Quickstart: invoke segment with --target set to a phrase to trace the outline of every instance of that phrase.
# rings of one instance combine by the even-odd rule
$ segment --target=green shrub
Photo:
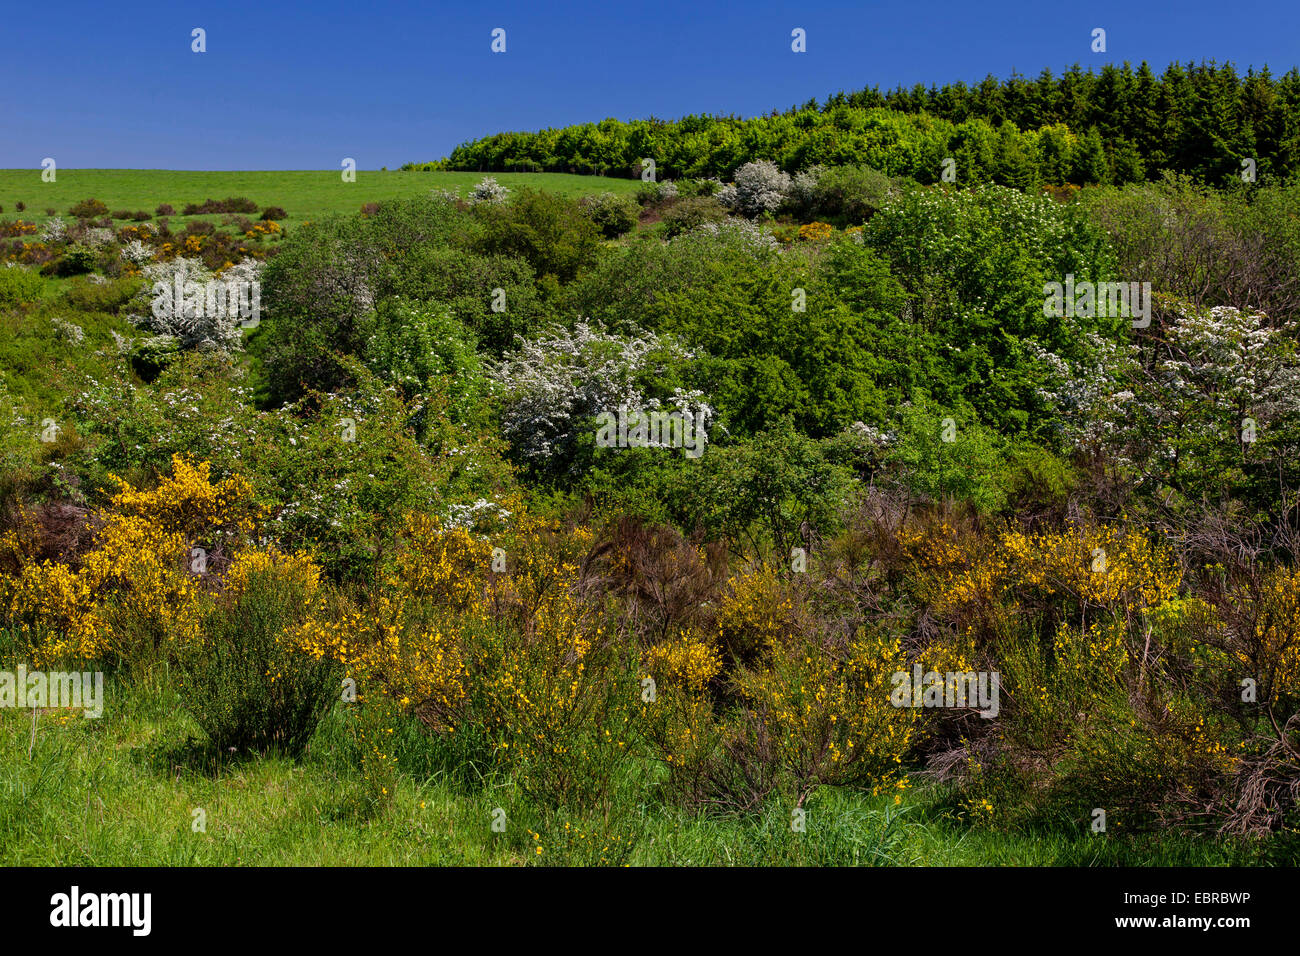
[[[357,321],[374,308],[381,281],[382,256],[368,236],[370,220],[334,219],[300,229],[282,243],[279,253],[269,262],[263,276],[263,301],[268,303],[263,323],[267,328],[257,342],[262,349],[270,402],[277,404],[295,400],[312,387],[329,393],[345,386],[350,380],[338,357],[359,354],[364,344]]]
[[[308,605],[314,603],[315,580],[307,565],[293,557],[277,565],[258,553],[243,567],[237,562],[230,575],[238,580],[221,595],[203,624],[201,644],[183,662],[186,705],[215,748],[262,751],[274,747],[293,757],[304,751],[316,727],[340,692],[342,671],[333,660],[318,659],[293,647],[293,630],[306,622]]]
[[[779,556],[788,555],[792,546],[808,544],[807,535],[821,536],[835,532],[841,524],[840,516],[854,487],[850,470],[829,460],[820,444],[800,434],[786,417],[751,440],[709,448],[698,462],[702,467],[692,473],[680,472],[687,479],[677,488],[678,513],[674,516],[684,528],[703,528],[710,536],[723,537],[756,553],[774,552]]]
[[[716,199],[710,196],[696,196],[679,199],[666,209],[662,216],[666,235],[671,238],[683,233],[689,232],[706,223],[718,223],[726,218],[727,212]]]
[[[933,361],[914,327],[899,318],[906,297],[879,255],[855,244],[839,275],[818,275],[800,253],[777,251],[775,240],[750,223],[730,219],[710,229],[700,229],[665,243],[638,241],[605,257],[596,269],[569,288],[567,307],[619,331],[636,328],[671,334],[699,352],[694,382],[711,396],[721,425],[735,434],[752,435],[790,414],[798,428],[814,438],[827,437],[856,421],[880,422],[906,394],[900,390],[912,373],[899,371],[912,363]],[[791,297],[796,289],[805,290],[801,300]]]
[[[498,356],[515,344],[516,338],[552,324],[555,317],[539,294],[533,269],[524,260],[504,255],[486,256],[452,246],[429,243],[409,250],[400,258],[391,278],[394,294],[409,301],[445,304],[456,318],[472,330],[484,352]],[[493,310],[498,288],[503,293],[505,309]]]
[[[887,202],[899,193],[899,187],[890,177],[879,171],[865,166],[845,166],[810,170],[795,177],[793,193],[789,201],[791,211],[802,221],[825,221],[846,225],[861,225]]]
[[[889,259],[892,272],[909,294],[909,323],[927,334],[933,354],[929,361],[938,374],[925,386],[936,399],[949,404],[971,404],[982,420],[1004,434],[1025,433],[1051,424],[1036,386],[1037,362],[1025,345],[1031,337],[1056,354],[1075,358],[1091,331],[1115,340],[1129,332],[1130,319],[1111,316],[1065,322],[1044,314],[1044,284],[1050,281],[1111,281],[1115,276],[1113,254],[1105,237],[1074,208],[998,186],[953,191],[914,187],[886,204],[865,224],[862,240]]]
[[[1063,516],[1068,499],[1077,482],[1076,474],[1068,463],[1045,449],[1033,444],[1017,442],[1010,445],[1006,453],[1006,464],[1001,480],[1006,492],[1007,508],[1018,514]]]
[[[252,214],[258,211],[258,205],[246,197],[230,197],[220,201],[207,199],[201,204],[190,203],[183,208],[183,215],[193,215],[223,213],[237,213]]]
[[[91,197],[76,204],[70,208],[69,213],[79,219],[94,219],[108,215],[109,209],[105,203]]]
[[[683,197],[710,197],[716,195],[723,185],[719,179],[703,178],[701,179],[686,179],[677,181],[679,195]]]
[[[584,200],[583,205],[587,215],[597,226],[606,238],[612,239],[631,231],[637,225],[639,210],[633,202],[612,193],[603,193]]]
[[[373,216],[331,219],[295,229],[282,243],[263,274],[264,328],[253,346],[265,365],[265,399],[274,405],[296,400],[311,388],[334,393],[351,383],[343,360],[363,353],[365,342],[360,322],[383,300],[396,294],[423,301],[435,297],[445,299],[465,293],[480,293],[475,303],[482,311],[490,311],[492,284],[483,289],[478,283],[485,270],[477,269],[473,278],[453,278],[454,266],[444,263],[432,278],[425,276],[430,259],[441,246],[449,253],[465,249],[480,232],[477,223],[453,204],[424,198],[381,204]],[[595,241],[594,226],[582,219]],[[518,305],[515,300],[508,300],[507,313]]]
[[[996,512],[1004,505],[1007,491],[1003,481],[1004,463],[999,436],[978,422],[972,414],[943,408],[923,399],[901,409],[896,443],[888,456],[889,464],[898,469],[901,480],[914,492],[933,500],[952,498],[967,503],[983,515]]]
[[[487,385],[472,333],[445,308],[422,306],[399,299],[391,299],[382,304],[366,322],[365,329],[367,340],[364,355],[365,364],[380,377],[397,385],[408,399],[434,391],[445,393],[451,418],[459,423],[483,419]]]
[[[52,263],[52,272],[59,276],[69,276],[87,273],[94,270],[98,257],[94,249],[77,244],[68,247],[61,258]]]
[[[158,335],[145,338],[134,347],[130,355],[130,361],[133,368],[144,381],[151,382],[173,362],[184,353],[179,342],[175,337],[167,335]]]
[[[93,282],[82,279],[71,282],[64,291],[64,297],[69,306],[80,311],[117,314],[135,296],[140,284],[138,279],[123,279],[100,283]]]
[[[0,267],[0,307],[7,307],[26,302],[31,302],[40,299],[44,285],[41,275],[18,266],[11,267]]]
[[[1079,202],[1090,218],[1107,232],[1116,251],[1119,275],[1150,281],[1154,289],[1202,305],[1256,309],[1267,314],[1273,325],[1300,319],[1300,228],[1295,211],[1300,200],[1300,180],[1223,190],[1212,190],[1185,177],[1168,174],[1159,182],[1084,190]]]
[[[521,188],[511,201],[503,203],[480,203],[474,207],[474,217],[484,227],[476,249],[483,254],[516,256],[527,261],[542,280],[550,276],[557,282],[569,282],[595,262],[600,248],[598,227],[584,214],[578,201],[553,194]]]

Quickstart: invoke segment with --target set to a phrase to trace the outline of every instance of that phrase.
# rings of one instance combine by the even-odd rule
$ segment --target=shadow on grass
[[[292,758],[275,748],[260,750],[231,748],[226,750],[217,748],[204,738],[191,734],[182,739],[156,741],[135,751],[135,759],[155,773],[170,776],[187,773],[214,779],[225,774],[240,770],[266,760],[282,760],[294,763]]]

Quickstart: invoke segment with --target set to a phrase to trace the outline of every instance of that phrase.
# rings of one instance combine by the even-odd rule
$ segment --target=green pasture
[[[344,182],[340,171],[199,171],[128,169],[57,169],[55,182],[43,182],[40,168],[0,170],[0,219],[20,218],[30,222],[44,222],[52,214],[66,217],[73,204],[91,197],[103,201],[111,211],[154,211],[163,202],[172,205],[178,214],[170,218],[174,224],[190,218],[179,215],[186,204],[242,196],[253,200],[261,209],[279,205],[289,214],[289,222],[311,221],[334,213],[355,214],[366,203],[418,196],[438,189],[453,190],[464,196],[487,174],[472,172],[356,171],[356,182]],[[507,188],[529,187],[572,197],[609,191],[629,195],[639,187],[639,180],[553,173],[491,173]],[[16,208],[19,201],[26,206],[21,212]]]

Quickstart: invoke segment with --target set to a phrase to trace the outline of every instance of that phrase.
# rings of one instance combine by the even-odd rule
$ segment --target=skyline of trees
[[[728,177],[745,162],[769,158],[789,173],[816,165],[865,165],[922,182],[939,181],[946,157],[954,158],[958,180],[1016,186],[1113,183],[1156,180],[1169,168],[1214,186],[1241,175],[1244,159],[1254,159],[1256,178],[1285,178],[1300,168],[1300,72],[1293,68],[1277,79],[1267,68],[1240,74],[1232,64],[1172,64],[1159,76],[1145,62],[1085,71],[1076,64],[1058,76],[1045,69],[1033,81],[1017,73],[1002,81],[990,75],[976,85],[958,83],[881,92],[876,86],[756,117],[691,115],[672,121],[651,118],[628,121],[613,119],[530,132],[502,132],[460,145],[441,161],[405,164],[404,169],[523,170],[582,172],[620,176],[640,176],[642,158],[655,158],[657,177]]]

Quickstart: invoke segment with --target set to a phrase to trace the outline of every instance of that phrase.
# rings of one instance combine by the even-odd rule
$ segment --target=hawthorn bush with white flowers
[[[1266,512],[1300,488],[1300,363],[1292,325],[1271,326],[1263,314],[1227,307],[1199,307],[1174,299],[1167,306],[1168,321],[1141,338],[1123,345],[1092,336],[1090,357],[1072,363],[1042,348],[1038,352],[1047,374],[1040,394],[1057,410],[1062,436],[1068,446],[1096,461],[1107,461],[1123,471],[1127,481],[1153,498],[1182,511],[1211,502],[1226,506],[1234,497]]]
[[[135,316],[136,324],[154,334],[174,338],[181,348],[241,350],[243,335],[239,298],[242,293],[231,294],[230,289],[252,288],[252,283],[260,283],[262,263],[247,258],[215,275],[198,259],[178,257],[160,262],[147,262],[142,269],[144,285],[133,304],[143,313]],[[199,296],[184,295],[181,302],[174,301],[178,280],[183,288],[190,282],[199,285]],[[163,296],[167,308],[155,308]],[[216,295],[218,284],[222,286],[219,299]]]
[[[737,170],[731,183],[723,187],[716,196],[719,202],[751,218],[767,213],[773,213],[785,202],[792,185],[791,177],[769,160],[746,163]]]
[[[493,177],[486,177],[472,188],[469,197],[469,203],[474,204],[484,203],[495,204],[500,204],[508,198],[510,190],[501,184]]]
[[[569,473],[576,467],[580,436],[591,430],[594,419],[602,412],[617,413],[619,407],[652,409],[664,406],[693,413],[700,410],[713,414],[700,393],[676,385],[668,395],[651,393],[654,381],[674,381],[694,356],[672,338],[653,334],[621,335],[581,321],[571,329],[560,327],[519,343],[517,348],[489,367],[488,374],[502,392],[502,430],[520,461],[539,471],[550,475]]]

